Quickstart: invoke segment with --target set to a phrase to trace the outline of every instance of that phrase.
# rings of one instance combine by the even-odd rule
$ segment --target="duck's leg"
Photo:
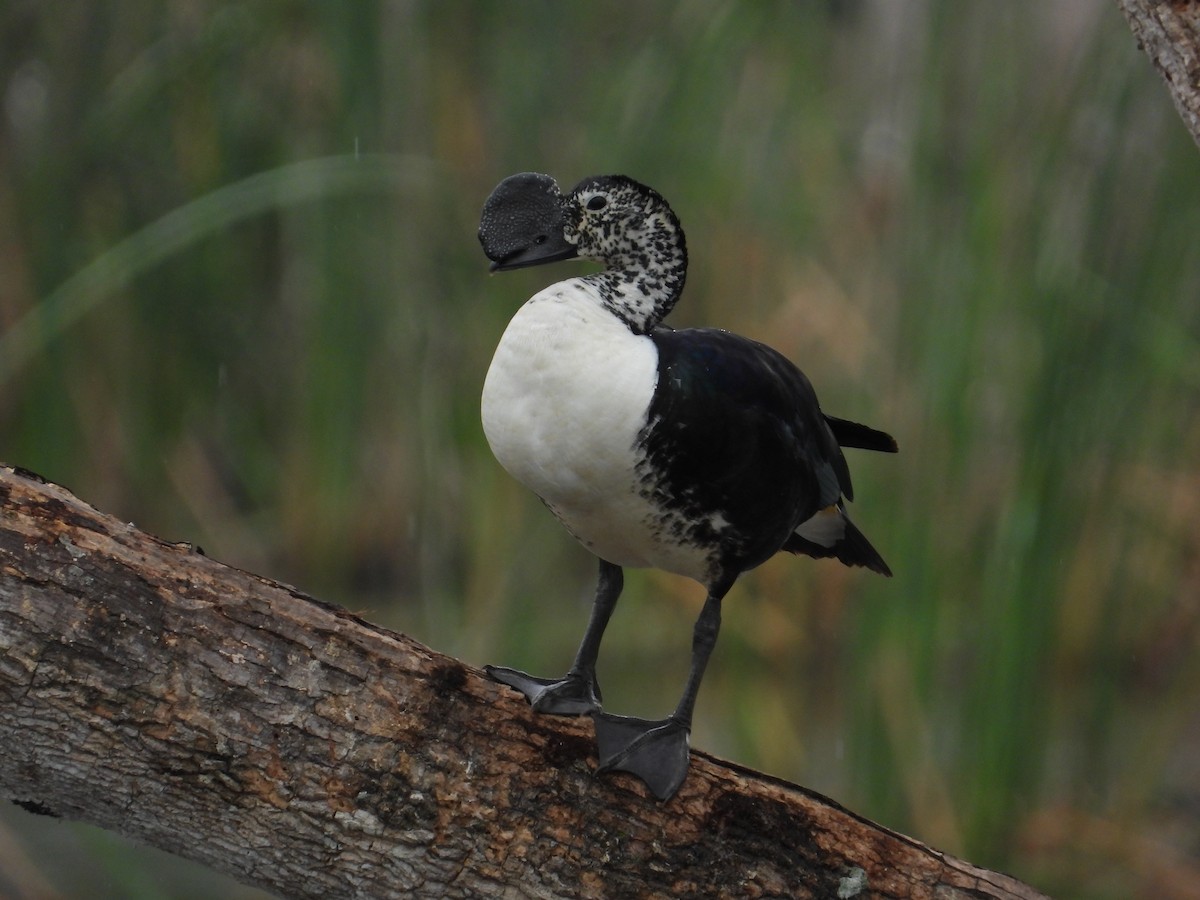
[[[601,559],[596,595],[586,630],[572,665],[564,677],[556,680],[535,677],[521,671],[504,667],[486,666],[485,670],[492,679],[510,686],[522,692],[536,711],[562,715],[583,715],[600,709],[601,694],[595,672],[595,668],[600,645],[604,632],[623,587],[623,573],[620,567]]]
[[[684,691],[673,714],[662,721],[612,715],[598,711],[593,714],[599,753],[599,771],[625,771],[640,777],[660,800],[666,800],[674,795],[686,777],[689,759],[689,737],[694,706],[707,663],[719,632],[722,600],[735,579],[729,577],[710,590],[694,628],[691,669]]]

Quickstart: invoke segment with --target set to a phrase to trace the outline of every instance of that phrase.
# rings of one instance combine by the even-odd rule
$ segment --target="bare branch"
[[[21,470],[0,467],[0,744],[0,794],[32,811],[93,823],[205,864],[260,887],[294,897],[504,896],[581,897],[725,895],[775,897],[1035,898],[1042,895],[1007,876],[978,868],[876,825],[807,790],[695,753],[688,781],[673,801],[659,805],[630,777],[596,778],[590,722],[533,715],[523,701],[464,664],[282,585],[215,562],[189,548],[157,540]]]
[[[1177,110],[1196,142],[1200,145],[1200,3],[1193,0],[1117,0],[1141,48],[1147,53],[1165,81]]]

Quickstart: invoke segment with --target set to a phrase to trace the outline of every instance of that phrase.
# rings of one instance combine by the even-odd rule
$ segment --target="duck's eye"
[[[603,209],[607,203],[606,197],[602,195],[595,195],[588,200],[586,204],[587,210],[596,211]]]

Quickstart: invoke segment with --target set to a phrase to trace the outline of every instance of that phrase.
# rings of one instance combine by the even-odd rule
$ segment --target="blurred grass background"
[[[492,460],[478,424],[478,395],[494,344],[518,304],[569,266],[490,278],[474,236],[480,204],[497,181],[517,170],[547,171],[568,186],[587,173],[627,172],[664,192],[687,227],[693,272],[673,323],[719,325],[771,342],[807,370],[829,410],[894,432],[901,456],[853,455],[857,521],[897,571],[890,581],[828,563],[779,557],[744,578],[727,603],[724,630],[702,693],[694,745],[809,786],[875,820],[1063,897],[1200,897],[1200,417],[1200,157],[1114,4],[1075,0],[974,3],[934,0],[643,4],[154,0],[10,0],[0,12],[0,458],[61,482],[95,505],[168,539],[196,541],[217,559],[292,583],[474,663],[501,662],[551,674],[567,666],[585,622],[595,564]],[[106,835],[8,809],[0,820],[0,892],[20,897],[254,896]],[[616,712],[662,714],[683,682],[699,587],[660,573],[632,573],[600,660],[607,705]]]

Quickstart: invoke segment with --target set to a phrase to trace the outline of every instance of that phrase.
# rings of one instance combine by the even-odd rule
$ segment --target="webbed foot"
[[[662,720],[649,720],[597,712],[593,714],[599,755],[599,772],[622,771],[635,775],[644,781],[658,799],[667,800],[675,794],[686,777],[689,761],[689,741],[690,727],[674,717]]]
[[[523,694],[536,712],[563,715],[583,715],[600,710],[600,690],[594,679],[587,679],[581,675],[569,673],[561,679],[548,679],[536,677],[515,669],[490,665],[484,667],[489,678],[514,688]]]

